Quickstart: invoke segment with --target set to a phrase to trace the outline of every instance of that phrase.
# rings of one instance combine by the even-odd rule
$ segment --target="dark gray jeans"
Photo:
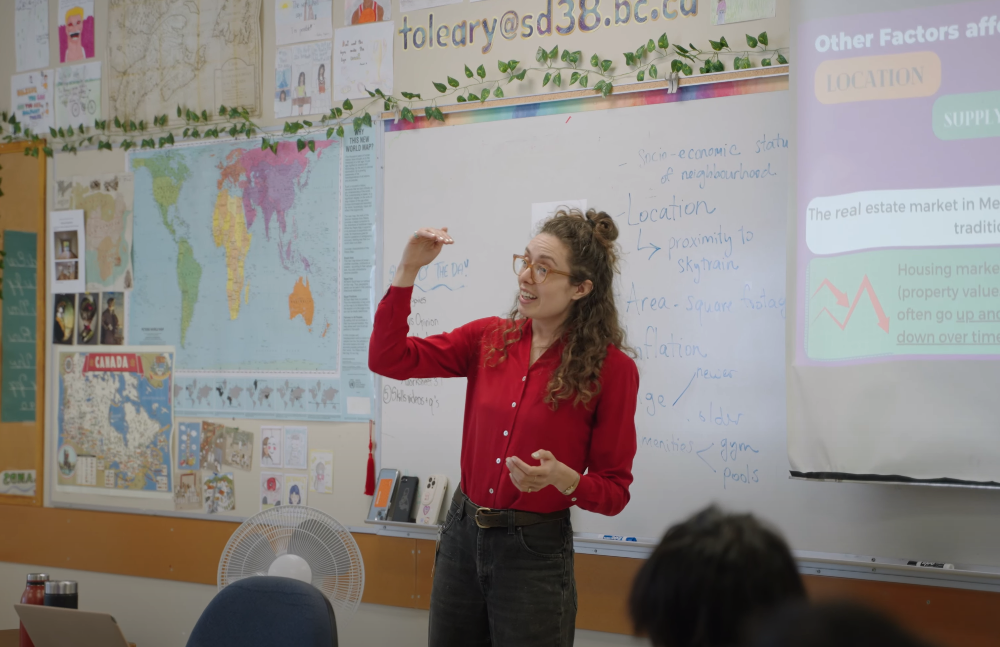
[[[438,543],[430,606],[429,647],[573,647],[577,604],[571,522],[567,519],[521,527],[480,529],[463,507],[464,495],[459,494],[452,502]]]

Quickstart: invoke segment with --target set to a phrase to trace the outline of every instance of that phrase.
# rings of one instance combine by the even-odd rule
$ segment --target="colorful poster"
[[[201,423],[183,422],[178,424],[177,440],[178,446],[178,465],[179,469],[197,470],[201,469]]]
[[[95,54],[95,33],[94,0],[59,0],[59,29],[60,63],[75,62],[93,58]]]
[[[283,466],[282,453],[282,443],[284,434],[283,427],[261,426],[261,468]]]
[[[124,333],[125,325],[124,292],[102,292],[100,304],[103,309],[100,316],[100,345],[123,345],[125,341]]]
[[[85,246],[84,210],[69,210],[67,211],[53,211],[49,213],[49,227],[52,232],[52,266],[51,271],[53,292],[61,293],[85,292],[85,271],[80,260],[81,249]]]
[[[232,472],[227,473],[215,473],[209,478],[204,481],[204,492],[205,512],[211,514],[236,510],[236,491]]]
[[[52,343],[63,345],[74,345],[76,318],[76,294],[57,294],[53,296],[54,301],[53,310],[53,324]]]
[[[285,505],[307,505],[307,493],[308,489],[307,484],[307,475],[303,474],[284,474],[284,484],[286,492]]]
[[[332,44],[328,41],[277,49],[276,53],[275,72],[275,96],[274,109],[276,118],[328,113],[331,107],[332,86],[328,81],[330,77]]]
[[[713,25],[722,25],[768,18],[773,18],[776,14],[776,8],[777,0],[710,0],[710,17]]]
[[[316,493],[327,494],[332,493],[333,471],[333,451],[309,450],[309,490]]]
[[[38,239],[35,233],[11,231],[4,231],[3,306],[0,310],[2,337],[2,371],[0,375],[0,422],[34,422],[36,418],[37,360],[38,341],[36,332],[38,319],[37,252]]]
[[[65,351],[57,354],[58,385],[57,449],[56,453],[57,487],[82,486],[112,489],[120,493],[138,496],[172,496],[172,450],[173,408],[171,395],[173,363],[172,348],[123,348],[115,352],[99,351]]]
[[[180,472],[176,479],[176,486],[174,492],[174,509],[178,511],[197,511],[202,509],[203,505],[203,490],[200,472],[196,471]]]
[[[394,29],[393,23],[389,22],[343,28],[336,30],[334,41],[334,102],[341,102],[346,99],[368,98],[368,91],[379,89],[386,94],[391,94],[393,90],[393,51]]]
[[[799,33],[797,65],[804,81],[798,85],[798,278],[796,363],[801,365],[883,363],[902,359],[921,360],[996,359],[1000,352],[998,255],[1000,235],[1000,71],[970,67],[968,62],[994,58],[1000,38],[995,14],[1000,13],[1000,3],[994,0],[902,11],[891,14],[860,14],[804,24]]]
[[[262,472],[260,476],[260,487],[261,503],[260,510],[265,510],[279,505],[283,502],[284,484],[284,475],[279,473],[266,472]]]
[[[315,40],[330,39],[333,35],[332,0],[275,0],[275,25],[276,45],[280,46]]]
[[[56,68],[55,128],[63,128],[83,124],[92,126],[94,121],[101,117],[101,61]]]
[[[251,471],[254,451],[254,439],[252,432],[243,431],[237,428],[226,427],[224,431],[225,441],[225,450],[223,464],[230,467],[234,467],[243,471]]]
[[[21,123],[23,128],[28,129],[43,136],[48,134],[48,129],[54,124],[53,83],[53,70],[49,69],[14,75],[11,78],[11,92],[13,113]]]
[[[344,0],[346,25],[359,25],[376,22],[387,21],[391,19],[391,2],[387,0],[380,2],[377,0]]]
[[[77,176],[69,180],[56,180],[56,205],[58,209],[83,209],[87,244],[84,250],[84,263],[87,280],[87,289],[91,291],[119,291],[131,289],[133,282],[132,257],[134,180],[131,172],[95,176]]]
[[[202,422],[202,432],[200,444],[200,461],[201,469],[216,472],[220,472],[222,468],[225,444],[224,428],[220,425],[208,422]]]
[[[82,293],[78,296],[77,307],[77,317],[76,328],[78,345],[96,345],[99,340],[99,315],[100,293]]]
[[[284,427],[284,467],[291,469],[300,469],[305,470],[308,466],[307,460],[308,456],[308,431],[306,427]]]
[[[0,475],[0,495],[34,497],[36,490],[36,470],[4,470]]]
[[[15,0],[15,38],[16,68],[18,72],[49,67],[48,0]]]

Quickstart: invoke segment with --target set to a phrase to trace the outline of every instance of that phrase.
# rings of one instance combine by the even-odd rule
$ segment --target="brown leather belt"
[[[548,513],[539,513],[508,509],[496,510],[479,506],[474,503],[461,492],[456,492],[456,496],[461,496],[464,501],[464,514],[470,516],[479,528],[501,528],[530,526],[570,518],[570,513],[569,509]]]

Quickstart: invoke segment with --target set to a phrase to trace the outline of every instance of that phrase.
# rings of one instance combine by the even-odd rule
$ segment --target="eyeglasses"
[[[572,277],[571,273],[566,272],[549,268],[529,261],[527,257],[523,255],[513,254],[513,269],[516,275],[520,276],[526,269],[530,269],[532,281],[536,284],[543,283],[549,274],[557,274]]]

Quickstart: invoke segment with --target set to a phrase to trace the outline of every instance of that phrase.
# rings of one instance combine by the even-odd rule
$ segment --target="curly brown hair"
[[[557,410],[560,401],[572,399],[574,406],[588,404],[601,390],[600,375],[609,344],[630,355],[636,355],[626,342],[624,329],[620,322],[614,296],[614,275],[619,272],[620,249],[615,242],[619,234],[617,226],[609,214],[591,209],[584,214],[576,209],[559,211],[543,225],[539,233],[552,235],[561,241],[569,251],[571,283],[578,286],[589,279],[594,286],[589,295],[573,302],[559,340],[564,344],[560,366],[551,375],[544,401]],[[494,366],[506,360],[509,346],[521,339],[525,321],[520,315],[515,301],[499,339],[503,341],[502,347],[495,343],[487,351],[486,364]]]

